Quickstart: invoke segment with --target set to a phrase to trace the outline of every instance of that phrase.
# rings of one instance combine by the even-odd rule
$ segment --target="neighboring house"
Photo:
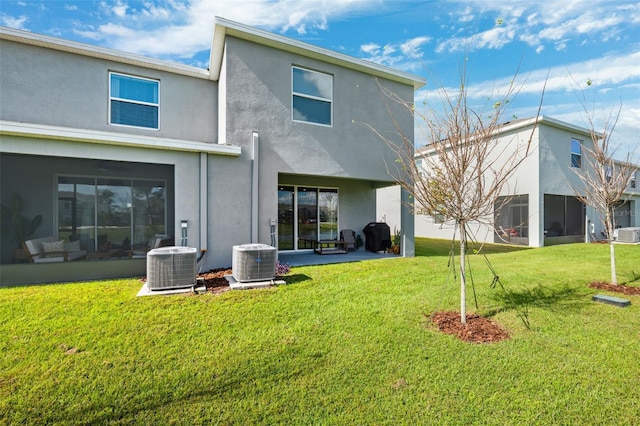
[[[35,264],[17,263],[16,244],[2,231],[0,284],[59,281],[145,275],[145,260],[122,255],[136,247],[142,250],[154,235],[165,234],[176,243],[207,250],[202,269],[231,266],[232,245],[256,242],[277,245],[280,251],[303,251],[302,238],[337,238],[340,229],[352,229],[361,234],[365,224],[376,220],[376,190],[395,184],[386,171],[385,162],[394,161],[393,151],[363,123],[370,123],[383,133],[395,131],[394,119],[407,135],[413,136],[413,118],[407,110],[391,104],[391,119],[380,84],[412,104],[415,90],[426,82],[420,77],[293,40],[216,17],[208,70],[6,28],[0,28],[0,192],[2,204],[8,204],[14,192],[23,197],[25,217],[43,216],[42,224],[30,238],[49,237],[66,241],[79,241],[91,259],[111,259]],[[400,215],[405,256],[413,256],[413,215],[405,208]]]
[[[506,205],[494,209],[495,229],[477,224],[470,226],[474,237],[479,241],[486,242],[507,243],[538,247],[571,242],[576,242],[601,238],[604,227],[593,208],[582,204],[575,196],[575,189],[582,187],[577,173],[586,165],[582,160],[586,147],[593,147],[589,130],[547,117],[540,117],[533,135],[531,153],[518,167],[506,186],[504,196],[511,197]],[[627,195],[623,203],[617,208],[616,219],[618,227],[640,227],[640,189],[637,183],[637,172],[630,181]],[[447,218],[415,215],[415,236],[453,238],[454,225]],[[535,119],[521,119],[501,125],[497,137],[499,146],[505,147],[514,146],[530,137]],[[416,151],[417,161],[430,150],[428,146]],[[506,198],[499,201],[500,206],[503,202]]]

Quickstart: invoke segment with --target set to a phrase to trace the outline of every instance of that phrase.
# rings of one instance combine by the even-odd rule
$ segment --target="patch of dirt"
[[[589,288],[594,288],[614,292],[621,293],[627,295],[640,295],[640,287],[636,287],[623,285],[615,285],[603,282],[593,282],[589,284]]]
[[[496,342],[510,338],[509,334],[499,325],[488,319],[474,314],[468,314],[466,317],[466,323],[464,326],[460,320],[460,313],[453,311],[444,311],[435,313],[430,320],[437,325],[442,332],[454,335],[464,341],[474,343],[489,343]]]
[[[219,268],[217,269],[213,269],[207,272],[198,274],[198,282],[202,282],[206,285],[207,292],[214,293],[222,293],[227,291],[230,289],[228,281],[223,276],[232,274],[232,269],[228,268]]]
[[[223,276],[232,274],[232,268],[219,268],[217,269],[213,269],[207,272],[201,273],[197,275],[197,279],[198,283],[202,283],[205,285],[207,292],[214,293],[222,293],[230,290],[229,282]],[[139,280],[144,283],[148,278],[143,277]]]

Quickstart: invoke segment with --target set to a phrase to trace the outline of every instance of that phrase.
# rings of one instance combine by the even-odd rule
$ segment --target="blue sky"
[[[6,26],[90,44],[206,67],[208,62],[214,16],[219,16],[356,57],[380,63],[427,78],[427,85],[416,93],[416,106],[438,107],[438,88],[454,88],[459,84],[461,64],[466,62],[469,97],[479,107],[492,101],[518,71],[517,80],[521,87],[519,96],[511,103],[508,118],[535,116],[543,82],[548,78],[542,114],[582,126],[586,125],[585,105],[600,128],[611,111],[623,107],[612,139],[623,153],[640,146],[640,3],[636,0],[426,0],[420,1],[398,0],[170,0],[166,1],[140,0],[97,1],[50,0],[46,1],[0,0],[0,24]]]

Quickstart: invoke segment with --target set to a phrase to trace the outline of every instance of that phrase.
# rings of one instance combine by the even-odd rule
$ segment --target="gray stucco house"
[[[22,200],[24,217],[42,216],[42,223],[29,238],[48,238],[87,252],[87,260],[60,262],[25,263],[16,252],[17,244],[3,227],[1,242],[1,284],[59,281],[145,275],[145,259],[129,255],[157,234],[208,252],[202,262],[205,269],[231,266],[232,245],[255,242],[277,245],[280,251],[303,251],[303,238],[336,238],[340,228],[361,231],[366,224],[376,220],[376,190],[393,185],[384,164],[395,159],[392,150],[362,122],[372,124],[382,133],[396,132],[380,84],[412,104],[415,90],[426,82],[419,77],[216,17],[208,70],[7,28],[0,28],[0,198],[8,206],[16,193]],[[405,208],[400,214],[404,256],[413,256],[413,215]],[[413,136],[413,117],[407,110],[388,104],[405,135]]]

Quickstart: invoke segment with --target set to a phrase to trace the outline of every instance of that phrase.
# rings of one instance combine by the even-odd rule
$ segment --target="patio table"
[[[313,248],[314,252],[321,255],[328,254],[345,254],[348,252],[346,248],[346,242],[342,240],[326,240],[304,239],[300,240],[305,243],[305,248],[308,244]]]

